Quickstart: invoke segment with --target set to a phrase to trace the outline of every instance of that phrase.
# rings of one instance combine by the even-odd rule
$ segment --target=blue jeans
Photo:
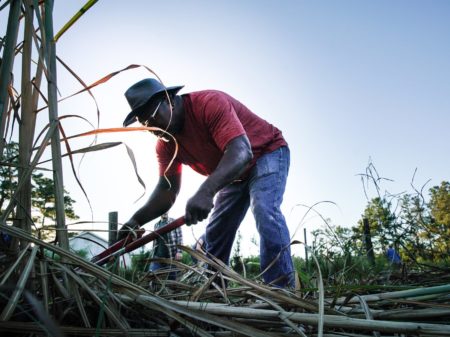
[[[293,267],[290,251],[290,236],[285,219],[280,209],[285,188],[290,162],[290,155],[289,148],[284,146],[259,158],[246,180],[228,185],[217,194],[215,201],[215,206],[206,230],[206,249],[209,254],[218,258],[228,265],[232,247],[236,233],[249,207],[252,211],[260,237],[260,261],[261,271],[265,270],[273,260],[278,259],[263,275],[264,282],[273,284],[277,286],[294,286]]]

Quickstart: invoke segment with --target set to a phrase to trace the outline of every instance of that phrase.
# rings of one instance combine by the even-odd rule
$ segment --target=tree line
[[[314,231],[314,250],[320,255],[328,256],[341,255],[360,256],[366,254],[365,235],[363,219],[367,219],[369,226],[374,254],[383,254],[390,244],[398,251],[405,262],[426,263],[434,263],[445,262],[450,255],[450,184],[447,180],[441,183],[428,189],[428,195],[423,195],[422,191],[397,195],[378,196],[369,200],[360,220],[356,226],[350,227],[333,226],[329,224],[327,228]]]

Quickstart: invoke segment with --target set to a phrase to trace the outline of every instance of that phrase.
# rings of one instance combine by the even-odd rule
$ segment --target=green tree
[[[428,208],[422,196],[418,195],[404,194],[400,201],[400,210],[398,216],[398,218],[402,232],[396,243],[400,243],[406,253],[404,257],[407,260],[413,260],[417,261],[431,259],[433,254],[431,253],[433,249],[429,237],[429,233],[428,229],[432,221]],[[397,244],[396,246],[397,250],[399,248]]]
[[[360,250],[359,246],[355,245],[354,240],[353,233],[350,228],[340,226],[336,226],[329,224],[325,229],[321,229],[313,230],[311,233],[313,237],[313,245],[315,253],[322,256],[341,255],[345,256],[349,255],[354,254]],[[329,223],[332,221],[328,220],[326,221]]]
[[[402,241],[409,256],[418,262],[431,261],[435,262],[441,259],[446,259],[450,252],[450,183],[443,181],[439,186],[435,186],[429,189],[430,200],[426,202],[424,197],[419,193],[415,195],[404,195],[402,199],[402,204],[399,217],[402,221],[403,232]]]
[[[431,239],[433,239],[434,247],[439,257],[445,257],[449,255],[450,251],[450,183],[444,180],[439,186],[435,186],[429,189],[430,199],[428,205],[432,219],[432,222],[428,229]]]
[[[47,240],[54,238],[55,215],[55,201],[53,185],[53,180],[44,176],[42,173],[32,173],[32,218],[41,238]],[[0,166],[0,212],[4,209],[11,199],[17,187],[18,177],[17,161],[18,159],[18,143],[12,142],[7,144],[4,150],[3,162]],[[65,190],[65,214],[68,219],[75,220],[79,218],[75,213],[73,206],[75,202]]]
[[[231,265],[232,265],[234,270],[238,272],[242,272],[243,268],[242,261],[241,246],[242,236],[240,232],[238,230],[236,240],[234,244],[233,255],[232,253],[231,261]]]
[[[17,165],[18,155],[18,143],[8,143],[4,149],[3,160],[0,166],[0,210],[3,210],[6,205],[11,199],[13,194],[17,187],[18,181]]]
[[[431,214],[437,223],[444,225],[447,231],[450,226],[450,183],[446,181],[442,181],[440,186],[436,186],[432,187],[429,191],[431,197],[428,205],[430,209]]]
[[[33,217],[33,221],[39,224],[40,237],[44,240],[54,239],[54,228],[56,215],[55,204],[55,199],[53,187],[53,180],[44,176],[43,174],[38,173],[33,175],[32,205],[34,210],[37,211]],[[75,220],[79,218],[75,213],[73,206],[75,202],[69,195],[69,192],[65,191],[64,201],[65,209],[65,214],[67,219]]]
[[[363,214],[363,218],[368,218],[374,251],[383,252],[389,243],[397,241],[399,236],[399,226],[396,216],[392,210],[392,203],[385,198],[376,197],[371,200],[366,207]],[[364,231],[363,221],[359,219],[357,227],[352,228],[355,234],[354,238],[360,242],[358,243],[362,246],[362,242]]]

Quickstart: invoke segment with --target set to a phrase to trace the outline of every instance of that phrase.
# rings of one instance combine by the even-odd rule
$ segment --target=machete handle
[[[133,241],[133,236],[129,234],[127,237],[116,242],[99,254],[95,256],[91,259],[91,262],[95,263],[100,260],[112,254],[125,246]],[[142,228],[138,228],[140,229],[134,231],[136,232],[137,238],[141,238],[145,232],[146,231]]]
[[[113,245],[109,248],[95,257],[95,261],[91,261],[100,266],[106,263],[115,257],[123,255],[143,246],[148,243],[156,239],[156,238],[185,224],[185,217],[183,216],[150,233],[139,238],[134,240],[126,241],[122,242],[122,240]],[[129,239],[130,236],[128,236],[125,240]]]

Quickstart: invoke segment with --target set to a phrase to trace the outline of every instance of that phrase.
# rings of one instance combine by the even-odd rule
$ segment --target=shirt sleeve
[[[181,228],[178,228],[176,229],[177,233],[177,240],[176,244],[179,245],[183,245],[183,237]],[[182,250],[181,249],[177,247],[177,251],[178,253],[182,253]]]
[[[224,151],[228,143],[233,139],[246,133],[238,117],[232,102],[228,99],[226,95],[219,93],[214,93],[206,102],[204,110],[206,123],[209,129],[210,133],[216,144],[221,151]]]

